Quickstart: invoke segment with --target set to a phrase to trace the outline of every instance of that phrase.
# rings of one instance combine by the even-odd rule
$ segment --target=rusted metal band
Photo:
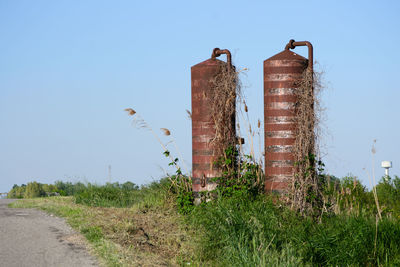
[[[289,124],[264,124],[264,126],[267,130],[268,131],[295,131],[297,127],[297,125],[293,123]]]
[[[292,131],[288,131],[290,130],[285,131],[281,130],[283,131],[265,131],[266,137],[271,138],[295,138],[295,133]]]
[[[207,150],[212,150],[215,148],[208,142],[192,142],[192,147],[194,151]]]
[[[269,167],[293,167],[294,163],[294,161],[292,160],[270,160],[266,162],[266,166]]]
[[[192,131],[193,135],[202,135],[213,134],[215,131],[214,127],[208,127],[210,128],[202,127],[195,127],[197,128],[192,128]]]
[[[296,95],[265,95],[264,97],[265,103],[272,102],[297,102],[298,98]]]
[[[297,46],[307,46],[308,48],[308,67],[311,72],[313,72],[313,48],[312,44],[308,41],[304,41],[296,42],[295,40],[291,39],[285,47],[285,50],[293,49]]]
[[[214,164],[206,163],[193,163],[193,168],[197,169],[198,170],[204,171],[207,170],[214,170],[213,165]]]
[[[264,119],[265,118],[267,117],[280,116],[295,116],[295,109],[287,110],[276,110],[267,108],[267,105],[264,105],[265,115]]]
[[[196,121],[194,122],[193,123],[193,127],[196,128],[207,128],[207,129],[215,127],[214,126],[214,122],[206,121],[207,122]]]
[[[278,152],[276,153],[266,153],[265,158],[266,161],[273,160],[295,160],[295,157],[293,153],[289,152]]]
[[[198,136],[193,136],[192,138],[193,142],[197,142],[206,143],[210,142],[213,138],[213,136],[207,135],[196,135]]]
[[[288,153],[293,152],[293,145],[270,145],[266,147],[266,152],[275,153]]]
[[[198,150],[194,149],[193,151],[193,155],[196,156],[210,156],[214,155],[214,151],[212,150]]]
[[[221,176],[221,171],[219,170],[213,170],[207,169],[209,170],[204,170],[194,169],[192,175],[192,177],[197,178],[202,177],[203,173],[206,177],[217,177]]]
[[[268,124],[289,124],[296,123],[296,117],[294,116],[269,116],[265,118],[265,123]]]
[[[218,48],[214,48],[211,56],[211,59],[216,59],[214,58],[218,57],[223,54],[226,54],[227,58],[227,63],[230,69],[231,68],[232,68],[231,54],[229,50],[228,49],[224,49],[222,50]]]
[[[280,66],[275,66],[269,63],[268,61],[268,65],[264,63],[265,75],[270,74],[277,74],[282,73],[280,74],[291,73],[298,73],[303,71],[303,70],[309,65],[303,61],[305,60],[300,60],[299,58],[297,66],[293,66],[293,61],[288,62],[287,65],[289,66],[281,66],[282,64],[278,64],[282,61],[276,60],[278,65]]]
[[[295,143],[295,138],[267,138],[269,137],[265,138],[265,146],[274,145],[294,145]]]
[[[269,88],[297,88],[296,82],[295,80],[283,81],[268,81],[266,78],[264,81],[264,88],[268,89]]]
[[[269,82],[286,81],[284,82],[291,81],[297,81],[300,77],[301,79],[302,74],[296,73],[274,73],[270,74],[265,74],[264,76]]]
[[[265,108],[275,110],[288,110],[295,109],[296,103],[294,102],[269,102],[264,105]]]
[[[267,94],[265,95],[296,95],[296,92],[297,88],[296,88],[290,87],[292,88],[268,88]]]
[[[267,94],[265,95],[296,95],[296,90],[299,90],[296,88],[269,88]]]
[[[284,166],[272,167],[268,167],[267,165],[266,169],[266,173],[270,175],[293,175],[294,171],[294,167],[292,166],[288,166],[282,167]]]
[[[193,157],[192,162],[192,163],[199,164],[212,164],[216,161],[216,157],[208,156],[209,155],[204,155],[202,156],[197,156]]]

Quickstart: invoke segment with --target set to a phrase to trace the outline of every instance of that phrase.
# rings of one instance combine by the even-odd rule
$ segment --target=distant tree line
[[[39,183],[34,181],[27,184],[21,184],[20,186],[15,183],[13,187],[8,193],[8,198],[33,198],[37,197],[58,196],[71,196],[76,195],[85,191],[94,186],[89,183],[85,184],[81,182],[74,183],[70,182],[57,181],[53,184],[49,184]],[[117,182],[113,183],[108,183],[102,187],[117,189],[124,191],[138,190],[139,186],[129,181],[121,184]]]

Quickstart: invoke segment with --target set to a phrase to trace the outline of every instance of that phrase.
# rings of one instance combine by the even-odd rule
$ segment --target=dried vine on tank
[[[224,64],[221,64],[219,73],[211,82],[212,89],[210,98],[212,102],[210,107],[215,129],[215,133],[214,138],[210,141],[215,151],[215,155],[219,157],[224,156],[224,150],[230,146],[235,146],[236,142],[235,120],[236,112],[236,105],[237,99],[240,99],[241,89],[237,71],[236,73],[234,66],[230,67]]]
[[[295,143],[293,149],[295,157],[295,173],[288,192],[292,208],[300,212],[300,214],[311,214],[318,210],[320,203],[320,188],[318,176],[316,169],[316,157],[319,153],[318,149],[318,145],[320,134],[320,121],[321,117],[320,94],[322,88],[320,80],[320,73],[313,73],[307,69],[299,80],[296,85],[299,88],[296,90],[297,102],[295,109],[296,135]]]

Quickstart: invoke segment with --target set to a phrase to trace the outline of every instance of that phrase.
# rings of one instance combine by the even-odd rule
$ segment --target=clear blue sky
[[[248,67],[247,77],[243,80],[252,120],[263,119],[263,87],[262,62],[282,50],[289,39],[312,41],[315,49],[315,58],[325,72],[324,80],[329,86],[323,97],[327,112],[326,124],[328,131],[323,140],[326,146],[324,159],[329,173],[340,177],[352,172],[369,186],[369,180],[362,168],[371,169],[371,145],[373,139],[377,139],[376,170],[378,177],[384,173],[379,164],[381,160],[393,160],[392,174],[400,174],[399,108],[400,90],[399,79],[400,55],[397,51],[400,43],[400,1],[156,1],[38,1],[1,0],[0,8],[0,191],[8,191],[12,185],[36,180],[43,183],[50,183],[56,180],[85,181],[103,183],[108,180],[108,165],[112,166],[112,181],[131,181],[142,184],[161,177],[169,162],[162,157],[162,149],[149,132],[132,127],[130,119],[122,110],[128,106],[137,110],[157,132],[162,127],[170,129],[189,166],[191,159],[191,124],[184,109],[190,109],[190,67],[209,58],[214,46],[232,50],[235,65],[239,68]],[[306,56],[305,48],[299,48],[295,51]]]

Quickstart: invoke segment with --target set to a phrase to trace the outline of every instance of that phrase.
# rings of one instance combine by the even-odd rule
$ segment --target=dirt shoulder
[[[89,254],[85,246],[85,242],[80,234],[75,231],[62,219],[39,210],[31,209],[15,209],[7,207],[14,200],[4,199],[0,199],[0,252],[1,266],[98,266],[96,259]]]
[[[31,207],[41,209],[64,218],[75,230],[83,234],[89,242],[94,252],[106,266],[179,266],[188,262],[193,252],[188,233],[174,209],[166,207],[153,207],[139,206],[131,208],[115,208],[93,207],[75,204],[71,197],[53,197],[38,199],[27,199],[11,204],[15,207]],[[15,209],[17,213],[21,213],[21,209]]]

